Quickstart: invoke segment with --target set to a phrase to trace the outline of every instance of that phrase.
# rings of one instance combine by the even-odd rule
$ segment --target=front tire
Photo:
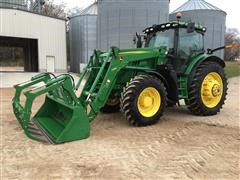
[[[166,90],[162,82],[158,79],[152,76],[148,75],[138,75],[127,84],[123,91],[121,98],[121,103],[120,107],[123,114],[129,122],[131,124],[137,126],[145,126],[150,125],[155,123],[159,120],[163,113],[165,109],[166,105],[167,95]]]
[[[214,115],[218,113],[222,107],[226,98],[227,92],[227,80],[222,67],[218,64],[214,62],[205,62],[201,64],[200,64],[195,73],[190,81],[189,90],[188,88],[189,99],[185,101],[190,111],[194,114],[197,115],[205,116]]]

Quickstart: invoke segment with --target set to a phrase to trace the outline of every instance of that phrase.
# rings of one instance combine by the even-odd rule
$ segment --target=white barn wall
[[[46,71],[47,67],[46,66],[46,56],[55,56],[55,72],[67,72],[66,36],[66,30],[65,21],[58,19],[40,15],[19,10],[9,9],[0,9],[0,36],[5,36],[22,38],[37,39],[38,41],[39,71],[42,72]]]

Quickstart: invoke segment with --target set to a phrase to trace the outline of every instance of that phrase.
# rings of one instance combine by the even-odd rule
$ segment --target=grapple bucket
[[[87,138],[90,133],[90,126],[88,117],[84,107],[76,96],[74,92],[73,84],[71,80],[70,75],[62,75],[51,79],[49,75],[46,74],[38,77],[33,77],[31,81],[15,86],[16,91],[15,95],[13,99],[13,107],[15,115],[22,126],[27,136],[33,139],[45,142],[56,143],[60,143]],[[35,114],[31,120],[31,110],[34,99],[39,96],[44,95],[42,94],[47,94],[45,101],[36,114]],[[34,85],[40,82],[44,82],[43,86],[31,89],[24,92],[26,99],[25,106],[22,106],[20,102],[20,95],[22,90],[26,88]]]

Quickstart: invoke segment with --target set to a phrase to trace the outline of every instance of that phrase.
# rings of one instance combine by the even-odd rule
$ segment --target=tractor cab
[[[152,27],[146,28],[143,32],[147,35],[146,38],[145,47],[154,48],[166,47],[167,51],[168,63],[172,64],[174,68],[178,73],[182,73],[187,65],[191,60],[194,57],[200,54],[204,53],[204,33],[206,32],[206,28],[195,24],[196,23],[188,23],[177,21],[167,23],[158,25],[153,25]]]

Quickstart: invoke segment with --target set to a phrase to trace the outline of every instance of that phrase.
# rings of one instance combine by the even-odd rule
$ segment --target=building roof
[[[67,19],[55,17],[43,14],[32,11],[21,9],[12,8],[4,7],[0,7],[0,10],[3,9],[9,10],[10,12],[10,10],[15,11],[22,11],[28,13],[37,15],[46,17],[60,20],[65,21],[67,21]]]
[[[203,0],[188,0],[188,1],[178,8],[171,13],[173,13],[185,11],[196,10],[211,10],[224,11],[219,8]]]

